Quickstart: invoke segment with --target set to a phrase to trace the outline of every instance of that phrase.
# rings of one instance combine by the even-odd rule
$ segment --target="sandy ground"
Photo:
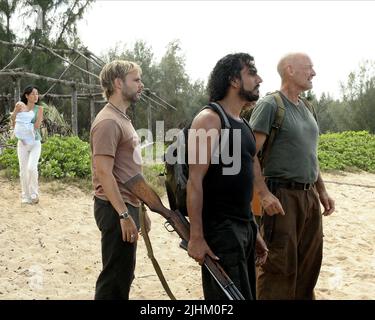
[[[38,205],[21,205],[19,197],[20,190],[18,181],[10,182],[4,178],[0,179],[0,299],[92,299],[96,278],[101,269],[100,246],[100,234],[96,226],[92,211],[92,196],[75,187],[55,182],[49,183],[41,183],[40,201]],[[327,183],[327,190],[336,199],[337,209],[333,216],[324,218],[324,228],[325,240],[323,265],[316,291],[317,299],[375,299],[375,188],[369,188],[343,184]],[[200,283],[200,268],[179,246],[178,235],[165,231],[163,218],[151,212],[152,228],[150,235],[155,255],[177,299],[202,299],[202,291]],[[131,292],[131,299],[168,299],[148,257],[142,238],[138,244],[138,256],[136,273]],[[344,174],[324,174],[324,180],[352,184],[375,185],[375,174],[361,173],[346,173]]]

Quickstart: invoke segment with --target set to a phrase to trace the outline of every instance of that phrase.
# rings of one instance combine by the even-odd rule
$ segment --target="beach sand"
[[[55,299],[59,300],[72,299],[93,299],[95,282],[101,268],[100,235],[94,220],[92,196],[76,187],[58,182],[40,183],[40,203],[36,205],[20,205],[20,189],[18,181],[11,182],[0,176],[0,299]],[[371,188],[326,182],[327,189],[336,202],[336,211],[331,217],[324,217],[324,254],[322,270],[316,289],[316,299],[375,299],[375,188]],[[151,212],[152,228],[150,235],[155,256],[159,263],[174,295],[179,299],[203,300],[200,280],[200,268],[179,246],[179,237],[174,233],[168,232],[164,227],[164,218]],[[136,272],[130,295],[130,299],[151,299],[162,300],[169,299],[158,278],[148,257],[143,239],[139,237]],[[375,174],[363,173],[343,173],[341,174],[324,174],[323,178],[327,181],[375,186]]]

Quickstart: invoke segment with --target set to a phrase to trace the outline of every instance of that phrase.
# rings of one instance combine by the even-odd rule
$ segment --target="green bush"
[[[318,153],[320,164],[320,168],[323,170],[350,170],[357,169],[371,172],[375,172],[375,136],[366,131],[348,131],[340,133],[330,133],[321,135],[319,144]]]
[[[42,146],[42,153],[39,162],[40,176],[47,178],[53,178],[57,179],[66,178],[86,178],[91,176],[90,151],[89,144],[74,136],[64,137],[53,136],[47,139],[47,140]],[[0,168],[6,170],[7,176],[14,177],[19,176],[19,169],[16,149],[7,148],[0,156]],[[9,139],[8,144],[15,144],[15,141],[10,141]]]
[[[357,169],[371,172],[375,172],[375,136],[365,131],[348,131],[340,133],[330,133],[321,135],[320,140],[318,154],[321,170],[353,170]],[[89,144],[74,136],[66,137],[52,136],[42,146],[42,153],[39,164],[40,174],[42,177],[59,179],[66,178],[90,178],[91,174],[91,168],[90,149]],[[18,177],[19,173],[18,161],[16,148],[5,148],[0,155],[0,169],[5,169],[5,173],[9,178]],[[164,178],[158,175],[164,171],[164,164],[152,164],[144,166],[144,175],[146,179],[160,195],[165,194],[164,182]],[[9,139],[6,145],[16,145],[16,139]]]
[[[163,196],[166,192],[164,183],[165,179],[166,178],[160,174],[164,174],[164,164],[162,163],[160,164],[152,164],[143,166],[143,174],[145,178],[145,179],[153,188],[159,196]]]
[[[88,143],[81,140],[77,136],[63,137],[59,137],[55,136],[50,138],[43,144],[42,153],[40,161],[40,168],[41,176],[48,178],[62,178],[69,177],[67,178],[75,177],[84,178],[91,175],[91,169],[90,148]]]
[[[18,177],[19,173],[19,167],[17,153],[16,144],[17,146],[17,139],[13,138],[6,140],[6,145],[11,146],[13,146],[13,148],[9,147],[2,149],[2,151],[0,155],[0,169],[5,169],[5,173],[8,178]]]

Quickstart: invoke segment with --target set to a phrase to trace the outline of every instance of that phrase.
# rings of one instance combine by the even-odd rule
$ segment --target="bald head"
[[[289,53],[281,58],[277,66],[277,70],[281,78],[282,82],[282,86],[291,86],[297,88],[297,91],[304,91],[312,88],[312,79],[316,74],[313,68],[312,62],[310,58],[307,54],[303,53]]]
[[[277,66],[277,70],[281,78],[284,79],[287,71],[288,67],[295,69],[297,65],[303,63],[304,60],[310,60],[310,59],[307,54],[303,53],[289,53],[287,54],[281,58]]]

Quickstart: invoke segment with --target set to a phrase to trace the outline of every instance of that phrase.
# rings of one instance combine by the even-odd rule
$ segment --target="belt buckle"
[[[306,191],[310,190],[311,188],[311,184],[309,183],[305,183],[303,186],[303,190]]]

